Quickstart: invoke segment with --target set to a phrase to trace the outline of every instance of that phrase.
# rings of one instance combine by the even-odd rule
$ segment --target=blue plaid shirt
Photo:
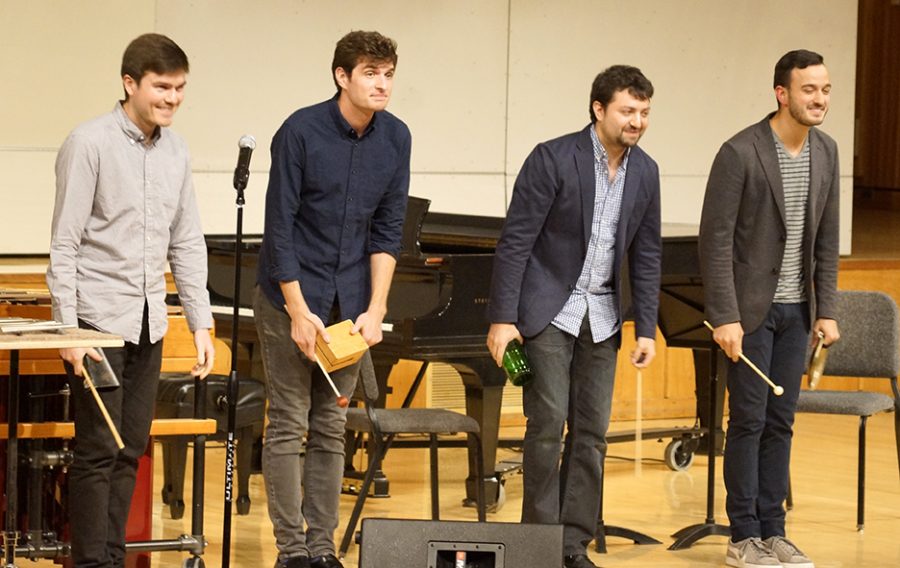
[[[625,154],[613,180],[609,180],[608,154],[598,138],[595,129],[591,127],[590,132],[594,150],[595,192],[591,234],[583,267],[574,290],[562,309],[552,322],[554,326],[574,336],[578,336],[586,313],[588,314],[593,342],[599,342],[609,338],[619,330],[619,310],[617,296],[613,284],[615,249],[615,240],[619,219],[629,150]]]

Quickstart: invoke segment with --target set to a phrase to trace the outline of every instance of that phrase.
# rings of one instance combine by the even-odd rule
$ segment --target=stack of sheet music
[[[27,332],[56,332],[64,329],[75,328],[75,324],[66,324],[52,320],[42,320],[30,318],[14,317],[4,317],[0,319],[0,333],[8,334],[13,333],[17,334]]]

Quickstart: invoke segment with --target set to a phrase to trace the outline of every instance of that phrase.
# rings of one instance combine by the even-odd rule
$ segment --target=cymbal
[[[827,347],[824,342],[824,335],[819,331],[817,341],[811,357],[808,369],[809,385],[810,390],[816,390],[819,381],[823,375],[827,359],[828,351]]]

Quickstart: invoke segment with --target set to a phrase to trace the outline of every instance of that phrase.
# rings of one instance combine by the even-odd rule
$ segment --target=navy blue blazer
[[[539,144],[527,158],[517,178],[501,237],[495,253],[488,315],[491,323],[514,323],[524,337],[534,336],[545,328],[558,314],[573,291],[582,269],[591,232],[595,195],[594,157],[589,125],[581,131]],[[620,321],[628,304],[622,286],[623,265],[627,253],[636,336],[655,338],[659,297],[661,253],[659,173],[657,163],[636,145],[629,156],[615,247],[614,285],[620,304]]]

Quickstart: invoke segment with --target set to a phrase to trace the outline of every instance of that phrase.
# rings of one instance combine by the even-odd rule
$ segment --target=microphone
[[[234,174],[233,183],[235,190],[242,191],[246,188],[250,174],[249,167],[252,153],[255,148],[256,144],[255,138],[250,135],[245,135],[240,138],[238,145],[239,147],[239,154],[237,163]]]

